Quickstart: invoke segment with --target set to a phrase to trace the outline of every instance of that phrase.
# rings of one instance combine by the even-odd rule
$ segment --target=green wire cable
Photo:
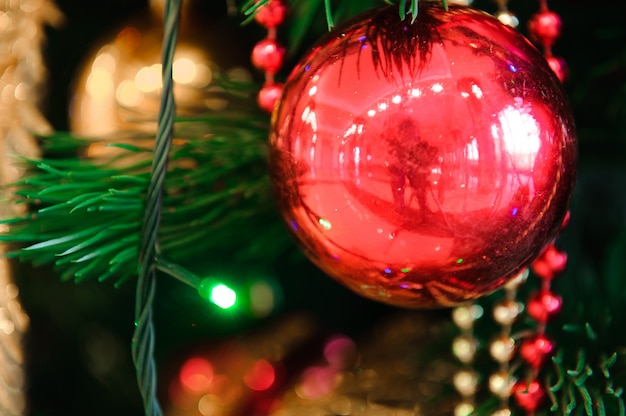
[[[175,115],[175,105],[173,93],[172,66],[178,31],[181,0],[169,0],[165,3],[164,20],[164,36],[162,54],[163,88],[159,113],[159,122],[152,165],[150,181],[147,192],[141,235],[141,245],[139,257],[139,274],[136,291],[135,308],[135,329],[132,340],[131,351],[137,375],[138,386],[142,397],[146,416],[161,416],[162,412],[156,395],[157,385],[156,367],[154,357],[154,344],[155,340],[152,307],[155,295],[156,261],[158,240],[157,234],[161,217],[162,193],[172,140]]]

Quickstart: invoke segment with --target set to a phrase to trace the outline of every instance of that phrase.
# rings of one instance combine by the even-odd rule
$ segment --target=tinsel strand
[[[26,206],[12,203],[8,194],[10,190],[9,185],[23,177],[26,168],[17,161],[22,157],[29,158],[38,156],[40,151],[34,134],[49,134],[52,128],[41,112],[40,101],[43,95],[47,76],[42,47],[46,41],[45,26],[58,26],[64,18],[51,1],[23,0],[19,2],[0,1],[0,17],[2,29],[0,39],[0,48],[3,52],[0,58],[0,219],[4,220],[17,213],[24,213]],[[19,288],[14,282],[15,273],[6,252],[11,249],[0,242],[0,414],[4,416],[24,416],[27,412],[27,398],[28,382],[26,377],[27,357],[23,341],[29,329],[29,316],[22,307]],[[9,224],[1,224],[0,234],[6,237],[11,228]]]
[[[157,234],[161,216],[162,194],[172,140],[175,115],[175,108],[172,73],[173,59],[178,33],[181,0],[168,0],[165,5],[164,18],[164,36],[162,52],[162,67],[163,87],[159,112],[159,123],[156,140],[150,180],[147,192],[146,203],[141,235],[141,246],[139,258],[139,274],[136,291],[135,312],[135,329],[132,342],[132,355],[136,370],[138,384],[143,400],[145,415],[150,416],[161,416],[162,412],[156,394],[157,380],[154,356],[154,328],[152,306],[154,300],[156,271],[155,263],[158,250]]]

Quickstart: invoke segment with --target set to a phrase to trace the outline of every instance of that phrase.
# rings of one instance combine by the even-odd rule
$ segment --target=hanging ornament
[[[543,51],[544,56],[549,66],[557,76],[561,82],[565,82],[568,77],[568,68],[566,62],[562,57],[554,56],[552,52],[552,47],[561,34],[562,21],[559,15],[548,8],[547,0],[539,0],[539,11],[532,16],[527,25],[530,37]]]
[[[332,31],[293,69],[274,117],[270,141],[270,171],[278,204],[288,226],[313,262],[331,276],[361,295],[390,304],[408,307],[438,307],[460,303],[494,291],[521,270],[554,237],[566,213],[574,182],[576,151],[574,125],[562,88],[540,53],[523,37],[485,13],[452,4],[447,12],[438,2],[423,2],[414,23],[399,18],[396,5],[366,12]]]

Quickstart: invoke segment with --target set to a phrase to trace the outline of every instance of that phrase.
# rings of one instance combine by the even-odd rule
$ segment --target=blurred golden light
[[[104,99],[112,94],[114,86],[111,73],[105,69],[99,67],[95,67],[88,76],[86,84],[86,91],[93,99]]]
[[[25,82],[21,82],[15,87],[15,91],[14,94],[16,99],[20,101],[24,101],[28,99],[29,94],[28,93],[30,89],[28,84]]]
[[[161,60],[163,25],[164,0],[148,0],[149,6],[143,12],[104,37],[87,58],[83,67],[79,69],[72,87],[69,114],[69,122],[72,133],[88,137],[105,137],[121,132],[155,132],[163,84]],[[183,2],[181,13],[181,31],[174,55],[172,74],[177,113],[184,116],[195,115],[212,110],[221,109],[229,104],[222,96],[212,97],[217,94],[210,90],[216,68],[208,52],[211,47],[203,36],[197,36],[207,30],[202,21],[191,17],[193,0]],[[239,70],[239,77],[251,76]],[[0,13],[0,27],[4,19]],[[5,26],[9,24],[4,18]]]
[[[173,70],[172,76],[174,81],[181,84],[191,84],[197,76],[197,70],[196,66],[192,60],[188,58],[179,58],[174,61],[172,70]]]
[[[236,67],[229,69],[227,72],[227,76],[231,79],[239,81],[250,81],[252,80],[252,76],[249,70],[245,68],[241,67]]]
[[[14,101],[15,97],[15,86],[16,85],[8,83],[0,92],[0,100],[1,102],[6,104],[10,104]]]
[[[224,406],[219,396],[211,394],[207,394],[200,399],[198,403],[198,411],[204,416],[214,416],[218,415],[223,414],[223,410]]]
[[[141,68],[137,73],[135,77],[135,82],[139,90],[145,93],[150,93],[155,91],[163,87],[161,74],[162,70],[162,64],[153,64],[153,65],[146,67]]]
[[[94,61],[92,65],[92,70],[97,68],[105,70],[111,73],[115,72],[116,66],[116,58],[113,54],[115,49],[109,46],[104,46],[99,52]]]
[[[250,297],[251,309],[254,315],[259,318],[266,317],[273,311],[275,304],[274,292],[271,286],[267,283],[263,281],[260,281],[251,286],[250,291]]]
[[[138,88],[134,81],[127,80],[123,80],[118,86],[116,92],[116,98],[119,104],[123,106],[130,107],[135,107],[141,104],[143,100],[143,94]]]
[[[196,75],[192,85],[198,88],[206,87],[212,80],[212,75],[213,77],[212,71],[207,65],[200,63],[195,65],[196,71]]]
[[[7,31],[12,30],[13,26],[13,20],[8,12],[0,12],[0,31]]]

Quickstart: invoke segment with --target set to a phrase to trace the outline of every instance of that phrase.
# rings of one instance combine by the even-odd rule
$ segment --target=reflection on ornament
[[[151,15],[125,25],[99,47],[87,61],[74,86],[70,111],[70,126],[74,134],[89,136],[103,136],[124,131],[155,131],[161,91],[163,84],[161,75],[162,11],[162,0],[151,0]],[[216,67],[209,53],[211,46],[203,42],[204,37],[197,35],[186,17],[192,2],[186,1],[183,5],[180,39],[175,51],[172,76],[177,104],[177,112],[181,115],[191,115],[206,111],[224,108],[226,101],[220,97],[219,91],[211,86]],[[246,71],[238,70],[232,73],[233,77],[248,77]]]
[[[562,88],[542,56],[525,38],[486,14],[452,4],[447,13],[438,2],[424,2],[414,25],[400,20],[393,6],[365,13],[329,34],[294,68],[272,122],[270,168],[275,194],[286,223],[309,257],[325,272],[361,295],[383,302],[404,307],[437,307],[456,304],[490,293],[516,274],[554,237],[566,212],[574,184],[576,153],[574,125]]]

